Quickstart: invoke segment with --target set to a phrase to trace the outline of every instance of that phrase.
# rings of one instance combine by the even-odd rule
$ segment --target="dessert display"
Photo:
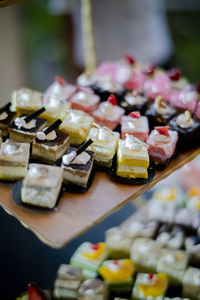
[[[46,124],[46,120],[41,118],[37,118],[41,113],[45,111],[45,108],[43,107],[33,113],[34,114],[28,115],[23,115],[20,117],[15,118],[15,119],[12,124],[8,127],[10,137],[12,140],[23,143],[31,143],[34,139],[36,136],[37,131],[43,129]]]
[[[94,142],[87,149],[94,152],[94,160],[96,165],[107,167],[110,167],[112,163],[113,158],[116,152],[119,138],[119,133],[114,131],[111,131],[109,128],[105,127],[101,127],[97,125],[99,124],[94,124],[93,123],[94,127],[90,129],[87,139],[90,139]]]
[[[120,103],[121,104],[119,105],[125,109],[127,113],[130,113],[132,111],[139,111],[143,113],[144,113],[145,110],[147,105],[147,98],[142,94],[140,94],[135,90],[131,91],[127,91],[127,92],[124,97]]]
[[[30,144],[26,143],[21,144],[11,140],[7,139],[6,141],[2,143],[0,151],[0,179],[3,180],[11,180],[11,181],[20,179],[26,176],[29,158]]]
[[[78,291],[78,295],[77,299],[80,300],[107,300],[108,298],[107,287],[105,283],[99,279],[88,279],[82,283]]]
[[[48,208],[52,208],[55,207],[60,191],[63,179],[63,169],[55,166],[51,166],[39,164],[30,164],[28,172],[26,177],[24,178],[21,191],[21,199],[23,203],[30,205]]]
[[[121,120],[121,138],[124,139],[125,139],[127,133],[128,134],[132,135],[144,142],[147,140],[149,132],[149,126],[147,117],[141,115],[139,111],[133,111],[127,116],[123,116]]]
[[[15,112],[11,112],[10,109],[11,103],[9,102],[4,106],[0,108],[0,128],[2,137],[7,137],[8,135],[8,128],[9,126],[13,121],[16,114]]]
[[[36,134],[36,137],[32,145],[32,157],[47,163],[53,163],[61,157],[66,151],[69,146],[69,136],[68,134],[57,129],[62,122],[59,118],[58,120],[48,127],[42,131],[38,131]]]
[[[131,135],[127,134],[126,135],[126,139],[124,140],[119,140],[118,144],[117,155],[117,165],[116,174],[121,177],[132,178],[144,178],[144,179],[148,178],[148,174],[147,169],[149,167],[149,163],[148,146],[143,142]]]
[[[100,101],[100,97],[97,95],[95,95],[93,91],[89,88],[83,88],[79,87],[78,90],[70,100],[72,109],[75,109],[84,111],[85,113],[92,114],[92,113],[97,107]]]
[[[87,114],[79,110],[68,110],[67,114],[60,127],[60,130],[66,133],[70,136],[70,145],[74,145],[75,146],[79,145],[83,142],[84,142],[88,135],[93,122],[93,118]]]
[[[121,122],[121,119],[125,112],[124,109],[118,106],[117,103],[116,97],[112,94],[108,97],[107,101],[102,102],[98,107],[93,113],[92,115],[94,118],[95,122],[102,126],[105,126],[112,130]]]
[[[177,132],[173,130],[169,130],[168,126],[162,127],[155,127],[154,129],[149,136],[146,142],[149,147],[149,151],[150,159],[156,163],[157,164],[167,164],[174,154],[176,147],[178,136]]]

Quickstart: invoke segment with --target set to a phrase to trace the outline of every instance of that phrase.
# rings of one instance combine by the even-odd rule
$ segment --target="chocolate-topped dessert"
[[[8,128],[9,126],[12,122],[13,121],[16,114],[15,112],[11,112],[10,109],[11,102],[10,104],[10,102],[1,108],[0,109],[0,129],[3,137],[6,137],[8,134]]]
[[[140,111],[142,114],[145,110],[147,105],[147,99],[144,95],[137,92],[138,91],[132,90],[134,91],[128,91],[125,95],[120,103],[120,106],[124,108],[126,111],[128,113],[132,111]]]

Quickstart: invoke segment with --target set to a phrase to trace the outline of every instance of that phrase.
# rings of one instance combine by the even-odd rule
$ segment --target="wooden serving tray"
[[[113,182],[105,172],[98,172],[95,177],[91,187],[85,194],[71,193],[64,193],[59,202],[57,211],[40,211],[30,208],[16,205],[13,201],[11,196],[12,184],[0,184],[0,204],[5,210],[7,212],[15,217],[25,226],[34,232],[40,240],[52,247],[56,248],[60,248],[66,245],[71,240],[78,236],[91,227],[101,221],[113,212],[121,207],[130,200],[134,199],[143,192],[147,190],[179,168],[196,157],[200,152],[200,148],[179,155],[176,159],[175,158],[164,171],[157,171],[153,180],[149,183],[137,186],[132,186]]]

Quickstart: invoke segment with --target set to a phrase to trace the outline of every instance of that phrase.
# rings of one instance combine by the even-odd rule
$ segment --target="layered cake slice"
[[[50,208],[53,208],[55,205],[59,195],[63,179],[63,172],[62,168],[40,164],[30,164],[27,176],[24,178],[22,187],[21,192],[21,198],[22,202],[35,206]]]
[[[60,127],[60,130],[66,132],[70,137],[70,144],[75,146],[79,145],[83,142],[84,142],[88,135],[93,122],[93,118],[87,114],[79,110],[68,110],[67,114]]]
[[[109,167],[111,166],[113,158],[116,152],[119,138],[119,133],[117,132],[111,131],[109,128],[105,127],[101,127],[96,124],[95,123],[95,127],[91,128],[88,136],[87,139],[90,139],[94,142],[87,149],[94,152],[94,156],[95,162],[97,165]]]
[[[118,260],[105,260],[99,269],[99,273],[107,284],[110,290],[118,294],[121,294],[126,293],[131,291],[133,284],[133,275],[135,270],[134,263],[129,259],[122,259]]]
[[[200,300],[200,269],[198,268],[189,267],[185,272],[184,275],[182,283],[183,287],[183,289],[182,296],[192,298],[190,299]]]
[[[108,127],[109,128],[112,130],[121,122],[121,119],[125,112],[125,110],[117,105],[117,101],[115,96],[112,93],[107,100],[107,101],[102,102],[98,107],[93,113],[92,115],[93,115],[95,122],[97,122],[99,125]]]
[[[155,163],[164,164],[168,163],[168,162],[173,155],[175,151],[178,138],[178,135],[176,131],[171,130],[170,131],[168,127],[155,127],[154,129],[149,136],[146,142],[149,147],[149,153],[151,160],[155,162]]]
[[[61,157],[66,151],[69,145],[69,136],[68,134],[57,129],[57,127],[63,122],[59,119],[50,126],[42,131],[38,131],[32,145],[32,157],[48,163],[53,163]]]
[[[129,178],[148,178],[148,174],[147,169],[149,166],[149,162],[148,147],[145,143],[134,137],[128,134],[126,134],[126,139],[124,140],[119,140],[117,152],[117,169],[116,174],[119,176]]]
[[[136,279],[133,289],[132,294],[131,300],[149,300],[147,299],[155,300],[163,300],[163,296],[164,297],[168,287],[168,279],[166,274],[164,273],[153,274],[153,273],[148,274],[146,273],[138,273]]]
[[[82,283],[78,291],[78,295],[77,299],[80,300],[108,300],[108,291],[107,287],[105,283],[99,279],[88,279]]]
[[[56,299],[68,299],[72,300],[73,299],[77,299],[77,293],[81,283],[82,279],[82,274],[81,270],[73,267],[69,265],[62,264],[59,268],[57,273],[57,277],[54,284],[54,289],[53,294]]]
[[[149,132],[149,128],[148,121],[147,117],[141,115],[139,111],[133,111],[127,116],[123,116],[121,120],[121,138],[124,139],[126,138],[126,134],[129,134],[134,136],[144,142],[147,140]]]
[[[74,267],[82,269],[84,279],[85,278],[96,278],[98,274],[98,270],[103,261],[108,257],[108,252],[105,243],[102,243],[94,244],[87,242],[85,242],[80,245],[72,256],[70,260],[70,264]]]
[[[22,178],[26,176],[29,157],[30,145],[27,143],[21,144],[8,139],[3,143],[2,144],[0,152],[0,179],[7,180],[17,180]]]
[[[26,115],[16,118],[13,122],[9,127],[9,130],[10,138],[15,141],[23,143],[29,143],[33,142],[33,141],[36,136],[37,131],[38,131],[44,128],[46,124],[46,120],[38,117],[41,113],[45,111],[45,108],[42,108],[30,115]]]
[[[72,109],[76,109],[84,111],[86,113],[91,114],[97,107],[100,101],[100,97],[99,96],[94,94],[92,90],[89,88],[83,88],[79,87],[78,90],[70,100]]]
[[[4,106],[0,108],[0,128],[2,136],[5,137],[8,135],[8,128],[9,126],[13,121],[16,114],[15,112],[11,112],[10,109],[11,103],[9,102]]]
[[[20,115],[21,114],[28,114],[32,113],[42,107],[42,93],[26,88],[22,88],[18,90],[17,90],[12,93],[11,100],[11,105],[10,110],[13,112],[17,111],[16,112]]]

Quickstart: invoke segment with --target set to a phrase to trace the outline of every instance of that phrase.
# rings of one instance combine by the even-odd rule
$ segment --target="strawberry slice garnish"
[[[155,127],[155,130],[160,134],[167,136],[169,136],[169,127],[168,126],[164,126],[160,127],[159,126]]]
[[[113,264],[118,265],[119,265],[119,261],[118,260],[114,260],[113,263]]]
[[[173,70],[169,71],[169,78],[174,81],[178,81],[180,79],[181,73],[178,69],[171,69]]]
[[[59,83],[61,86],[65,86],[66,85],[66,81],[60,76],[56,76],[55,79],[55,81]]]
[[[113,105],[116,106],[117,104],[117,100],[115,96],[116,95],[111,94],[108,98],[107,101]]]
[[[152,273],[148,274],[149,281],[150,280],[152,280],[154,276],[154,275],[155,274]]]
[[[95,251],[99,249],[99,244],[95,244],[91,246],[92,250],[96,250]]]
[[[132,118],[140,118],[141,116],[140,112],[138,111],[135,111],[131,112],[128,116]]]
[[[47,297],[44,292],[40,289],[36,283],[32,282],[30,283],[29,283],[27,287],[29,300],[48,300]]]
[[[155,66],[153,64],[149,64],[146,68],[144,72],[146,75],[153,75],[155,71]]]
[[[134,58],[130,55],[129,56],[128,54],[124,56],[125,61],[130,65],[132,66],[136,63],[135,62]]]

